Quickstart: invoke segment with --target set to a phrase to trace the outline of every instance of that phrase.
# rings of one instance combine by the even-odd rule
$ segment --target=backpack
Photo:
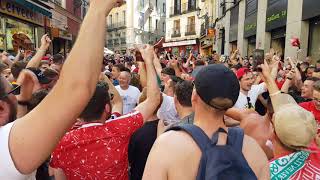
[[[242,149],[244,133],[242,129],[238,128],[228,128],[228,134],[224,129],[220,128],[217,132],[214,133],[211,141],[202,129],[194,125],[188,124],[172,127],[167,130],[184,131],[190,135],[200,148],[202,152],[202,156],[201,158],[197,176],[197,180],[254,180],[258,179],[250,167],[242,153]],[[227,140],[226,145],[216,145],[218,141],[219,133],[227,133]]]

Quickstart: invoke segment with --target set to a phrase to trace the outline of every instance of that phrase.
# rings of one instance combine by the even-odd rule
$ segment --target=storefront
[[[35,11],[37,7],[38,9],[41,7],[30,6],[25,5],[27,4],[19,4],[24,1],[19,1],[20,3],[13,1],[5,0],[1,0],[0,3],[0,49],[5,50],[11,52],[16,52],[20,48],[27,50],[34,50],[40,42],[41,37],[46,31],[48,26],[50,26],[50,22],[49,18],[40,13]],[[30,9],[26,7],[34,7],[34,9]]]
[[[232,52],[236,50],[237,48],[238,32],[238,27],[239,11],[239,5],[237,5],[231,10],[230,27],[229,35],[230,51]]]
[[[258,0],[247,0],[246,3],[245,25],[244,28],[244,38],[246,38],[248,42],[247,55],[250,56],[253,54],[254,49],[256,49],[256,41],[257,23],[257,14],[258,4]]]
[[[200,50],[200,54],[203,56],[207,56],[212,54],[213,48],[213,39],[215,36],[215,29],[211,28],[209,28],[206,30],[206,34],[200,41],[200,45],[201,49]]]
[[[304,0],[303,5],[303,19],[301,20],[308,21],[309,21],[309,36],[308,43],[308,56],[311,56],[314,61],[316,61],[320,59],[320,11],[320,4],[318,0]]]
[[[266,23],[266,32],[270,32],[271,34],[271,47],[283,55],[284,54],[285,46],[286,22],[287,24],[287,12],[288,0],[268,0],[267,16]]]
[[[191,51],[196,57],[199,53],[199,49],[198,40],[195,39],[193,40],[179,41],[175,42],[171,42],[163,43],[163,47],[166,48],[164,49],[174,55],[179,56],[182,54],[184,56],[188,56]]]
[[[66,55],[67,52],[71,49],[72,39],[72,34],[71,34],[67,31],[68,23],[68,17],[60,13],[55,10],[52,14],[52,25],[51,32],[53,40],[52,45],[53,43],[53,54],[62,53],[60,54]]]

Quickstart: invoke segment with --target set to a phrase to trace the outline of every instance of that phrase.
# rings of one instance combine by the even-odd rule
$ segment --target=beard
[[[9,116],[8,119],[9,120],[8,123],[10,123],[16,120],[17,118],[17,108],[16,104],[12,103],[9,99],[9,102],[6,102],[9,104],[10,110]]]

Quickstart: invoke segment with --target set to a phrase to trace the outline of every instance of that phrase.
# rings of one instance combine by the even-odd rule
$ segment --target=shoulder
[[[130,90],[137,92],[141,93],[140,92],[140,90],[136,87],[131,85],[129,86]]]
[[[300,104],[298,105],[304,108],[307,108],[312,106],[313,104],[313,102],[311,101],[307,102],[298,103]]]
[[[268,160],[266,155],[262,149],[256,141],[252,138],[246,135],[245,134],[243,141],[243,148],[242,150],[243,154],[252,170],[254,171],[257,176],[258,176],[264,172],[268,166]]]
[[[118,91],[119,90],[121,89],[120,86],[120,85],[116,85],[115,87]]]
[[[155,143],[155,146],[160,149],[162,149],[167,152],[173,156],[179,156],[182,154],[187,154],[198,150],[200,153],[200,150],[197,145],[193,140],[192,137],[185,132],[183,131],[175,131],[171,130],[160,135],[157,139]],[[183,152],[185,153],[180,153]]]

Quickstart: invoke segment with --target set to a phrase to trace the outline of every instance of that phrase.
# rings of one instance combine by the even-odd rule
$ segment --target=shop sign
[[[0,12],[4,14],[9,15],[23,20],[42,26],[44,26],[44,17],[42,14],[38,13],[19,5],[11,1],[7,0],[0,0]]]
[[[68,22],[68,18],[66,16],[59,13],[55,11],[53,11],[52,14],[52,27],[57,28],[64,30],[66,30],[66,29]]]
[[[196,44],[196,40],[188,40],[186,41],[181,41],[175,42],[165,43],[164,42],[163,47],[172,47],[181,46],[192,45]]]
[[[266,31],[271,31],[271,30],[285,26],[287,21],[287,12],[288,0],[280,0],[274,1],[276,0],[271,1],[269,0],[268,5],[266,23]]]
[[[209,28],[208,31],[208,36],[210,37],[214,37],[215,35],[215,29],[213,28]]]
[[[64,39],[72,41],[72,34],[68,32],[63,30],[59,30],[59,37]]]

